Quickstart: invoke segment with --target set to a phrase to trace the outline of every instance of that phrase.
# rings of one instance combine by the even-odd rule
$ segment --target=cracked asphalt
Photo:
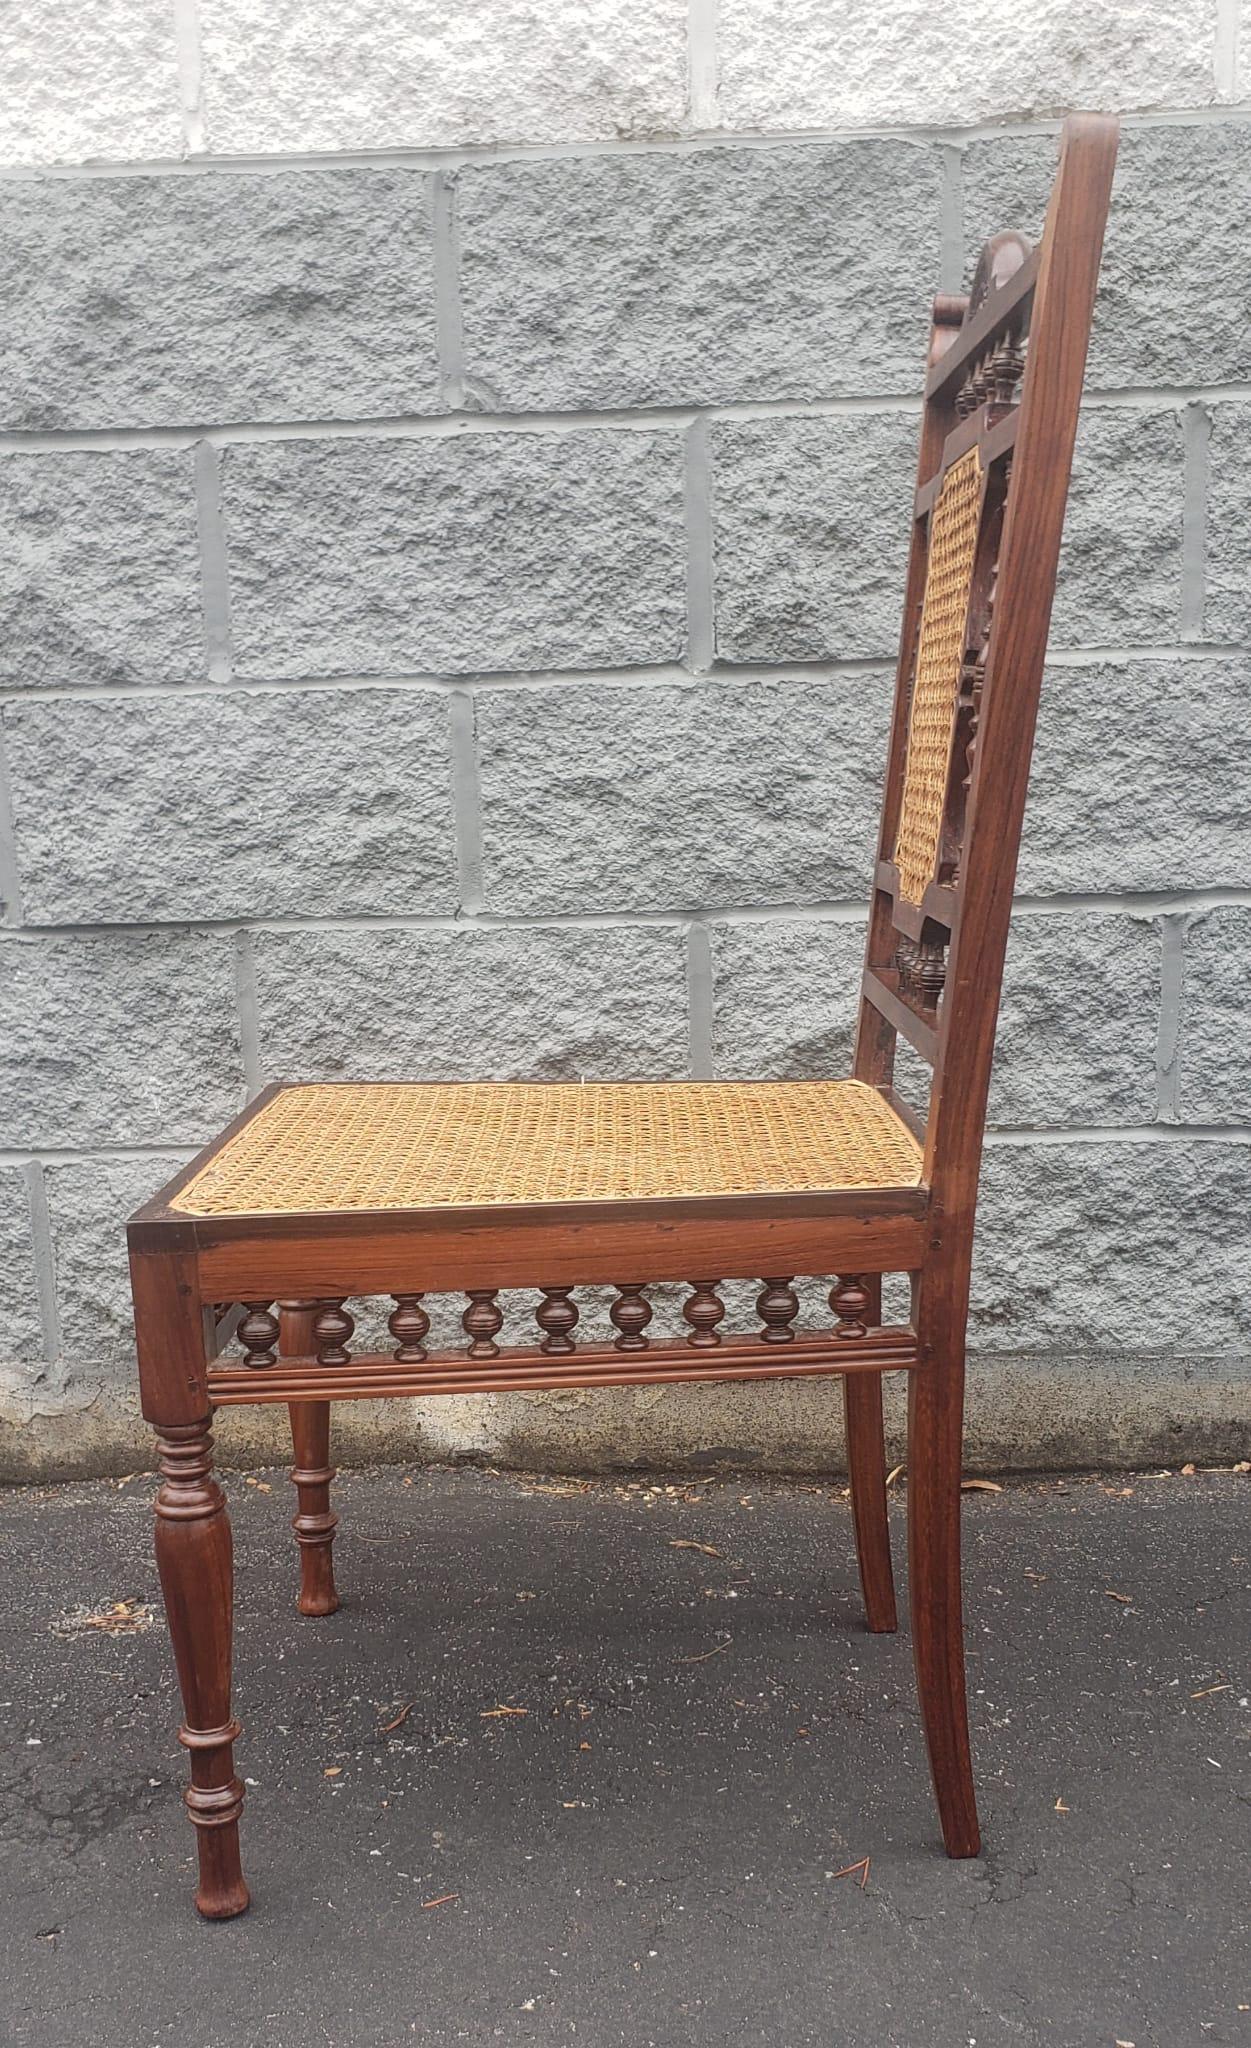
[[[597,1481],[392,1468],[340,1478],[339,1614],[321,1621],[296,1616],[290,1490],[280,1473],[228,1477],[238,1550],[237,1708],[243,1720],[244,1856],[255,1904],[243,1920],[208,1926],[192,1910],[192,1833],[181,1812],[176,1695],[150,1544],[150,1478],[0,1493],[7,1601],[0,1624],[4,1742],[0,1804],[1,2038],[18,2048],[345,2048],[345,2044],[573,2043],[596,2048],[1185,2048],[1251,2042],[1251,1478],[1234,1473],[1018,1482],[967,1497],[970,1688],[986,1855],[950,1865],[937,1846],[906,1637],[870,1638],[861,1625],[847,1502],[841,1486],[730,1478]],[[90,1618],[121,1601],[135,1603],[110,1635]]]

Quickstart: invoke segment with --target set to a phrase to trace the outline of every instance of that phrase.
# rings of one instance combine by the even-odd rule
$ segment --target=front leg
[[[232,1746],[241,1729],[230,1711],[233,1603],[232,1537],[224,1496],[212,1473],[212,1440],[207,1413],[200,1422],[164,1427],[158,1438],[162,1482],[156,1498],[156,1554],[185,1713],[178,1739],[190,1753],[191,1781],[183,1796],[197,1833],[199,1876],[196,1905],[205,1917],[222,1920],[244,1912],[250,1897],[241,1872],[238,1827],[245,1789],[234,1771]]]

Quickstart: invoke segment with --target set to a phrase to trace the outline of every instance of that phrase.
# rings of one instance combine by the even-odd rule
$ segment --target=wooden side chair
[[[329,1403],[358,1397],[843,1375],[855,1535],[869,1629],[895,1628],[882,1432],[881,1373],[909,1372],[907,1496],[911,1623],[920,1701],[944,1843],[954,1858],[980,1849],[966,1716],[960,1577],[960,1488],[965,1334],[976,1197],[997,1009],[1039,691],[1116,140],[1113,120],[1082,115],[1067,122],[1041,246],[1001,233],[986,244],[969,297],[935,300],[898,677],[852,1078],[808,1083],[273,1085],[129,1224],[142,1410],[159,1435],[156,1549],[186,1717],[178,1735],[191,1757],[186,1801],[198,1834],[201,1914],[225,1919],[248,1906],[237,1837],[244,1790],[232,1763],[232,1532],[212,1464],[211,1414],[235,1403],[290,1403],[305,1615],[334,1611]],[[391,1350],[353,1353],[351,1298],[389,1296]],[[649,1339],[649,1283],[687,1282],[682,1341]],[[723,1334],[723,1279],[763,1277],[756,1333]],[[467,1295],[460,1350],[429,1350],[425,1295]],[[611,1286],[613,1341],[578,1343],[575,1287]],[[933,1070],[926,1115],[917,1115],[893,1085],[898,1034]],[[534,1289],[537,1341],[501,1348],[500,1289]],[[828,1325],[800,1329],[794,1275],[833,1275]],[[911,1320],[882,1326],[881,1275],[911,1275]]]

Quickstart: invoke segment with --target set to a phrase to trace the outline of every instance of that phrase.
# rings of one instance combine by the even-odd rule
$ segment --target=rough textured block
[[[388,441],[285,442],[230,449],[222,462],[235,636],[240,671],[254,677],[481,670],[669,661],[679,655],[686,630],[681,441],[675,433],[593,431],[555,435],[498,435]]]
[[[1100,273],[1100,288],[1087,380],[1092,389],[1251,378],[1251,334],[1246,317],[1247,280],[1241,253],[1251,201],[1251,132],[1243,122],[1123,129]],[[1003,227],[1018,227],[1034,238],[1039,234],[1056,162],[1055,137],[1015,135],[971,143],[965,147],[963,176],[966,267],[969,276],[984,238]]]
[[[1211,433],[1208,455],[1209,480],[1207,513],[1205,631],[1213,639],[1245,640],[1251,636],[1251,495],[1247,478],[1248,448],[1251,444],[1251,405],[1230,404],[1210,407]]]
[[[680,1078],[687,1073],[688,1031],[683,939],[675,929],[530,929],[497,931],[467,928],[454,932],[404,929],[257,935],[257,992],[263,1067],[267,1078],[408,1080]]]
[[[1183,504],[1183,433],[1181,412],[1087,407],[1080,419],[1052,620],[1052,644],[1066,647],[1176,640],[1180,630]]]
[[[141,937],[119,936],[0,942],[0,1145],[73,1148],[98,1144],[205,1143],[242,1105],[243,1078],[236,1011],[233,939],[226,935],[168,933]]]
[[[858,414],[836,418],[770,419],[714,427],[711,434],[716,563],[716,644],[722,660],[771,662],[880,655],[892,660],[898,647],[918,425],[910,414]]]
[[[1049,667],[1043,688],[1038,741],[1027,808],[1018,887],[1025,894],[1241,885],[1251,869],[1251,814],[1245,801],[1245,764],[1230,735],[1243,731],[1247,677],[1243,662],[1202,657]]]
[[[174,32],[174,13],[167,0],[99,0],[89,8],[66,9],[42,0],[11,0],[4,13],[5,89],[0,101],[0,163],[35,164],[180,156],[184,143]]]
[[[1011,925],[989,1109],[990,1121],[1001,1124],[1088,1125],[1152,1122],[1158,1109],[1157,1046],[1160,985],[1160,932],[1156,919],[1087,913],[1017,914]]]
[[[29,922],[124,921],[453,909],[456,900],[445,701],[427,691],[234,693],[163,699],[35,701],[5,708],[23,908]]]
[[[205,655],[200,592],[193,458],[189,450],[150,450],[49,452],[0,458],[0,680],[5,686],[101,684],[189,681],[204,675]]]
[[[1176,1354],[1181,1333],[1202,1331],[1205,1352],[1244,1351],[1251,1336],[1251,1299],[1246,1286],[1246,1216],[1251,1197],[1251,1145],[1178,1139],[1170,1142],[1115,1142],[1031,1147],[1027,1142],[991,1143],[986,1154],[974,1277],[971,1336],[999,1352],[1054,1346],[1071,1356],[1119,1347]]]
[[[713,988],[713,1073],[720,1079],[773,1079],[839,1078],[849,1073],[865,942],[863,922],[791,921],[714,924],[710,932]]]
[[[772,902],[801,903],[865,892],[870,872],[888,705],[888,678],[875,676],[837,682],[721,682],[690,686],[584,686],[537,692],[485,692],[478,700],[486,908],[503,912],[719,907]]]
[[[28,1170],[20,1165],[0,1166],[0,1394],[10,1368],[41,1360],[44,1348],[32,1237]],[[14,1374],[20,1386],[29,1383],[29,1372]]]
[[[251,0],[200,0],[209,147],[220,152],[352,150],[532,140],[550,142],[675,132],[683,117],[686,92],[686,0],[503,0],[487,6],[449,9],[433,0],[410,0],[398,10],[389,0],[338,0],[333,8],[283,0],[259,10]]]
[[[1185,937],[1180,1036],[1180,1112],[1182,1120],[1204,1123],[1251,1123],[1251,1039],[1247,1015],[1247,977],[1251,948],[1251,906],[1222,906],[1192,920]]]
[[[1084,914],[1020,915],[1014,919],[1008,952],[990,1108],[992,1123],[1045,1125],[1150,1122],[1157,1107],[1156,1044],[1159,992],[1159,935],[1155,921]],[[715,926],[712,932],[715,1072],[725,1077],[835,1078],[849,1071],[864,943],[862,924],[791,922]],[[904,1091],[923,1101],[929,1081],[914,1071]]]
[[[668,404],[918,390],[928,337],[927,303],[940,271],[940,152],[905,142],[875,140],[846,144],[527,161],[463,170],[458,179],[460,265],[467,367],[473,396],[487,409]]]
[[[719,59],[721,116],[729,127],[768,130],[856,125],[959,124],[1068,107],[1120,109],[1165,104],[1202,105],[1213,99],[1213,0],[1125,0],[1094,12],[1080,0],[1041,0],[1028,10],[1008,7],[990,15],[977,0],[955,0],[945,8],[882,7],[869,0],[854,0],[834,10],[822,0],[719,0]]]
[[[132,1308],[125,1231],[128,1216],[182,1168],[190,1153],[127,1160],[99,1158],[49,1165],[45,1172],[53,1245],[61,1339],[67,1367],[74,1378],[97,1384],[132,1387],[136,1373]]]
[[[0,309],[0,423],[7,427],[84,428],[403,414],[437,409],[438,387],[427,177],[418,171],[390,168],[79,181],[53,180],[0,187],[0,243],[7,283]]]

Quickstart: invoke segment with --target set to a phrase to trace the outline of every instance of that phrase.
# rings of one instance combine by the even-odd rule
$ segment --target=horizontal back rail
[[[895,1031],[906,1038],[916,1051],[933,1067],[937,1061],[938,1031],[937,1010],[926,1011],[917,1006],[900,990],[898,974],[886,969],[869,967],[864,971],[863,996],[890,1024]]]

